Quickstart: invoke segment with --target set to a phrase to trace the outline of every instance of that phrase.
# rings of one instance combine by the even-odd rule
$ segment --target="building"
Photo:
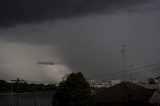
[[[155,105],[157,106],[158,102],[156,102],[160,99],[156,100],[154,99],[158,96],[157,95],[160,96],[158,92],[158,94],[156,93],[156,96],[153,96],[155,92],[155,90],[145,88],[141,86],[134,83],[128,82],[122,82],[118,84],[109,88],[105,88],[97,92],[93,95],[96,101],[97,106],[131,106],[129,105],[134,106],[155,106]]]
[[[112,80],[110,81],[111,85],[112,86],[116,85],[122,82],[121,80]]]
[[[120,83],[121,83],[121,80],[117,80],[105,81],[98,81],[92,80],[88,80],[89,83],[91,87],[98,88],[108,88]]]

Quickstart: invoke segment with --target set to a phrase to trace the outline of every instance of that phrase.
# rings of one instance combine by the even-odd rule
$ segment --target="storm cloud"
[[[52,80],[59,81],[66,73],[82,71],[87,78],[104,80],[117,79],[122,79],[122,74],[118,74],[123,71],[122,69],[122,53],[121,55],[122,43],[126,44],[125,52],[126,50],[126,67],[128,71],[130,69],[129,65],[134,65],[135,68],[154,63],[159,62],[160,60],[159,40],[160,16],[159,6],[160,4],[158,0],[152,1],[154,0],[5,0],[0,3],[0,52],[0,77],[8,79],[15,78],[19,76],[25,79],[37,80],[41,81],[48,80]],[[132,74],[135,78],[147,79],[149,77],[154,77],[158,75],[159,66],[140,71]],[[40,66],[35,63],[40,61],[51,61],[56,64],[52,66]],[[129,79],[129,73],[127,73],[127,79]],[[141,75],[145,76],[142,78]]]
[[[84,16],[92,15],[97,14],[112,13],[122,11],[127,11],[137,9],[139,5],[143,5],[149,2],[154,2],[151,0],[4,0],[0,1],[0,27],[5,27],[12,26],[20,24],[37,23],[45,22],[46,21],[50,20],[54,21],[58,19],[65,19],[76,18]]]
[[[56,54],[55,49],[53,46],[47,45],[40,46],[36,45],[25,44],[19,43],[6,43],[2,42],[4,43],[0,43],[0,52],[1,50],[0,58],[0,65],[1,69],[0,74],[0,78],[6,79],[7,80],[12,79],[16,79],[16,77],[19,77],[24,79],[28,81],[45,81],[52,80],[56,82],[56,81],[60,81],[67,73],[70,73],[70,69],[66,66],[62,64],[62,62],[58,59],[58,55]],[[45,65],[37,64],[38,61],[48,61],[50,60],[54,61],[55,64],[53,65]]]

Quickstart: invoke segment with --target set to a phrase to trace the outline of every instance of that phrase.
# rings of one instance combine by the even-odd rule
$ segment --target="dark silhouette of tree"
[[[33,83],[29,84],[26,82],[20,82],[18,86],[19,89],[18,90],[19,93],[28,92],[33,92],[38,91],[42,92],[45,91],[43,92],[48,91],[55,91],[57,88],[56,84],[46,84],[48,85],[42,84],[35,84]],[[17,83],[9,83],[4,80],[0,80],[0,93],[7,93],[12,91],[13,92],[17,92]]]
[[[79,72],[80,73],[71,73],[71,74],[67,76],[66,80],[64,80],[61,82],[60,83],[57,89],[57,90],[53,96],[53,98],[52,102],[53,106],[93,106],[94,102],[94,101],[91,95],[91,90],[89,84],[84,77],[83,74]]]
[[[0,80],[0,92],[5,92],[9,91],[9,84],[4,80]]]

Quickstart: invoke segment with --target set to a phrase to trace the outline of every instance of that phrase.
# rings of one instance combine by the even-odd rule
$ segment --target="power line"
[[[141,67],[133,68],[128,70],[125,70],[125,75],[126,75],[126,73],[131,72],[132,71],[132,75],[134,72],[147,71],[142,69],[151,68],[160,65],[160,62],[153,64],[146,65]],[[112,75],[112,76],[122,76],[122,75],[120,75],[120,74],[123,74],[124,75],[124,71],[114,72],[113,73],[108,73],[107,75],[110,76]],[[125,77],[127,77],[125,76]],[[119,75],[118,74],[119,74]]]
[[[159,65],[160,65],[160,62],[158,62],[158,63],[146,65],[141,67],[131,69],[126,71],[126,72],[133,71],[133,72],[138,71],[142,69],[153,67]]]

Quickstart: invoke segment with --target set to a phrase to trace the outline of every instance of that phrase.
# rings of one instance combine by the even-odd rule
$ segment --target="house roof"
[[[135,101],[144,102],[148,102],[152,95],[153,95],[154,91],[155,90],[151,90],[143,87],[134,83],[128,82],[123,82],[119,84],[109,88],[106,88],[100,91],[95,94],[94,95],[96,102],[104,102],[111,103],[120,102]]]
[[[160,76],[159,76],[154,79],[160,79]]]
[[[160,90],[156,90],[152,96],[149,101],[151,103],[156,103],[160,104]]]

